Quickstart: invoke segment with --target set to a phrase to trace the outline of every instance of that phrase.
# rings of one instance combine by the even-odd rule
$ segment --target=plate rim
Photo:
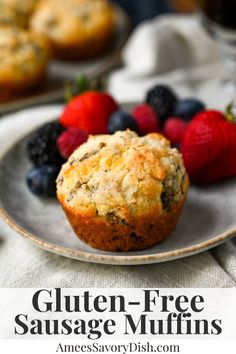
[[[15,222],[6,210],[1,202],[1,194],[0,197],[0,217],[14,230],[23,237],[42,249],[55,254],[76,260],[88,262],[115,265],[138,265],[159,263],[182,258],[194,255],[215,247],[228,240],[236,235],[236,226],[206,241],[200,242],[193,246],[183,247],[179,249],[160,253],[156,253],[144,255],[128,255],[127,253],[124,255],[115,253],[114,254],[97,254],[86,251],[79,250],[75,250],[58,245],[48,241],[43,240],[25,229]],[[12,148],[28,137],[35,129],[34,127],[31,132],[22,136],[14,142],[11,145],[0,157],[0,165]]]
[[[75,250],[63,247],[41,239],[23,228],[12,219],[4,209],[0,205],[0,217],[13,229],[20,235],[42,249],[55,254],[76,260],[88,262],[115,265],[139,265],[159,263],[170,261],[183,258],[197,254],[215,247],[236,235],[236,227],[229,230],[207,241],[199,243],[194,246],[185,247],[180,249],[161,253],[157,253],[145,255],[118,255],[114,253],[114,255],[99,255],[88,252],[87,251]]]

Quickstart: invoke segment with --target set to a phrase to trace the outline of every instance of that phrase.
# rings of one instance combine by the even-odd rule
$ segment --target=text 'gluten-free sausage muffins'
[[[57,196],[77,236],[93,247],[104,250],[113,251],[128,251],[145,249],[156,244],[167,237],[175,228],[187,195],[189,180],[183,164],[181,155],[177,149],[172,149],[168,141],[161,135],[154,133],[139,138],[134,132],[128,131],[124,132],[118,132],[113,135],[105,135],[91,136],[88,141],[77,149],[63,166],[57,180]]]
[[[33,33],[16,28],[11,28],[7,27],[5,28],[0,28],[0,102],[6,101],[24,93],[33,87],[39,85],[44,79],[47,67],[48,58],[49,56],[48,47],[45,39],[40,36]]]
[[[115,23],[113,6],[106,0],[40,0],[31,21],[31,26],[33,30],[46,36],[51,45],[56,58],[67,59],[89,58],[100,54],[106,47],[113,34]]]

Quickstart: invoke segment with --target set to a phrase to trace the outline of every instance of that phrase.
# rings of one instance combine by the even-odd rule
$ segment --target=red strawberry
[[[58,149],[62,157],[66,159],[73,153],[75,149],[85,142],[87,141],[88,135],[85,133],[76,128],[72,127],[63,132],[59,137],[57,141],[57,143]]]
[[[146,104],[141,104],[137,106],[133,110],[132,114],[137,124],[138,124],[139,130],[143,135],[153,132],[158,132],[160,129],[160,124],[159,119],[155,111],[150,105]]]
[[[63,126],[68,127],[74,127],[87,132],[91,134],[100,134],[107,133],[107,125],[110,115],[114,112],[118,110],[118,105],[110,95],[106,93],[102,93],[93,91],[88,91],[81,95],[74,98],[66,107],[60,118],[60,122]]]
[[[227,121],[222,113],[215,111],[204,111],[196,116],[188,126],[183,140],[181,148],[186,168],[191,179],[196,182],[201,183],[216,181],[236,175],[236,125]]]
[[[167,139],[169,139],[173,145],[181,144],[182,141],[186,130],[187,128],[187,123],[183,119],[176,117],[171,117],[167,119],[164,125],[163,132],[163,133]]]

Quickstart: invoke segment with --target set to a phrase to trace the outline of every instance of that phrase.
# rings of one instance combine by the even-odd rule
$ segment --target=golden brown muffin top
[[[11,9],[20,14],[23,14],[27,16],[33,11],[34,7],[38,0],[0,0],[0,4],[1,4]]]
[[[58,197],[61,203],[70,209],[89,216],[97,215],[102,216],[114,215],[118,218],[125,219],[131,215],[136,216],[148,214],[154,209],[160,212],[168,212],[171,208],[171,204],[180,200],[186,192],[187,177],[181,154],[176,149],[172,149],[168,140],[161,135],[154,133],[139,138],[136,133],[129,131],[124,132],[118,132],[113,135],[106,135],[90,136],[89,140],[78,148],[71,156],[66,164],[64,164],[57,180]]]
[[[5,28],[1,27],[0,30],[0,80],[1,82],[5,80],[8,81],[9,77],[13,77],[15,81],[22,78],[22,76],[26,76],[32,74],[36,70],[47,62],[48,54],[47,44],[44,39],[40,36],[30,32],[22,30],[18,28]]]
[[[65,44],[78,42],[80,38],[96,35],[96,31],[103,27],[107,27],[107,23],[110,22],[110,26],[114,27],[114,20],[113,7],[109,4],[107,0],[46,0],[41,0],[38,5],[31,21],[32,28],[37,31],[46,35],[54,41],[61,43],[61,45]]]
[[[15,11],[10,7],[3,4],[0,0],[0,26],[24,26],[24,20],[20,14]]]

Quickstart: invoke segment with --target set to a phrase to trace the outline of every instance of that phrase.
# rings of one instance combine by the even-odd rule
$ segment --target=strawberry
[[[182,141],[186,130],[187,128],[187,124],[183,119],[176,117],[169,117],[165,122],[163,130],[163,135],[164,133],[165,137],[171,141],[172,145],[176,145],[181,144]]]
[[[110,115],[114,112],[118,110],[118,105],[110,95],[106,93],[102,93],[94,91],[88,91],[79,96],[75,97],[66,107],[60,118],[60,123],[65,127],[74,127],[91,134],[100,134],[107,133],[107,125]]]
[[[85,142],[87,141],[88,135],[85,133],[76,128],[71,127],[62,133],[57,140],[57,146],[60,153],[63,158],[68,159],[69,156],[73,153],[75,149]]]
[[[226,120],[224,115],[222,113],[215,111],[205,111],[198,114],[187,127],[181,148],[186,168],[192,181],[200,183],[212,182],[236,175],[236,125]]]
[[[158,132],[160,129],[160,124],[159,119],[155,111],[150,105],[146,104],[140,104],[133,109],[132,115],[138,125],[140,133],[144,135],[153,132]]]

